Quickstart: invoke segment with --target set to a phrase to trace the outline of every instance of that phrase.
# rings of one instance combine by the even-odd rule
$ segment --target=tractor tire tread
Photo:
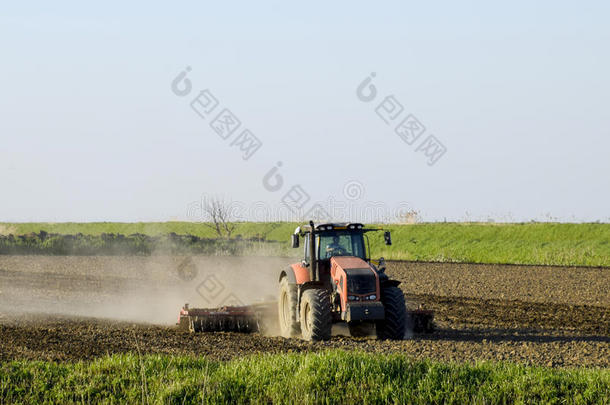
[[[285,277],[280,280],[280,298],[278,301],[278,305],[282,305],[282,301],[281,297],[284,290],[286,291],[291,309],[290,314],[289,325],[282,325],[282,321],[280,320],[281,335],[288,338],[298,336],[301,332],[296,310],[298,299],[298,289],[296,284],[289,283],[287,278]],[[282,317],[282,308],[278,308],[279,312],[278,316]]]
[[[381,292],[381,300],[384,306],[385,312],[385,319],[377,322],[377,335],[378,339],[402,340],[405,335],[408,319],[404,296],[403,292],[397,287],[392,286],[384,288]]]
[[[327,291],[322,289],[310,289],[303,292],[301,303],[301,328],[304,333],[303,338],[316,341],[329,340],[331,335],[332,323],[332,309],[329,295]],[[308,302],[311,308],[312,327],[309,335],[307,329],[303,327],[304,321],[304,308]]]

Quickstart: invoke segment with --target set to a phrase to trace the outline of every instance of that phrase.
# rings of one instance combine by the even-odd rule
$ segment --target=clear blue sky
[[[186,217],[188,205],[205,195],[222,195],[248,206],[262,201],[274,207],[293,184],[300,184],[313,201],[382,202],[393,207],[401,204],[417,211],[427,220],[522,220],[555,218],[564,221],[610,221],[610,2],[517,1],[500,5],[489,2],[309,2],[298,5],[281,2],[106,2],[94,4],[75,2],[28,2],[4,4],[0,10],[1,90],[0,221],[166,220]],[[209,89],[224,108],[229,108],[264,145],[246,162],[236,148],[219,136],[190,107],[189,102],[202,89]],[[422,152],[402,141],[375,113],[375,107],[390,94],[427,127],[420,141],[432,133],[448,151],[431,167]],[[171,92],[171,81],[188,65],[193,92],[182,98]],[[356,88],[373,71],[378,98],[367,104],[356,97]],[[262,185],[262,178],[280,160],[284,189],[272,193]],[[358,201],[343,196],[346,183],[358,185]]]

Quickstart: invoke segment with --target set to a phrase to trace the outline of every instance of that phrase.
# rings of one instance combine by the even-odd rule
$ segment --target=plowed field
[[[291,260],[278,258],[246,258],[196,257],[191,260],[179,257],[86,257],[0,256],[0,360],[23,359],[80,360],[121,352],[204,354],[216,359],[228,359],[256,352],[290,352],[313,351],[336,348],[374,352],[402,352],[411,357],[459,361],[506,360],[551,366],[610,366],[610,272],[604,268],[579,268],[394,262],[388,264],[388,273],[400,281],[410,305],[421,304],[436,311],[437,330],[433,334],[412,336],[404,341],[384,342],[368,338],[351,338],[341,326],[335,328],[335,335],[329,342],[311,343],[297,339],[228,333],[192,334],[180,331],[174,326],[180,306],[188,301],[192,306],[216,306],[229,303],[249,303],[275,295],[276,272]]]

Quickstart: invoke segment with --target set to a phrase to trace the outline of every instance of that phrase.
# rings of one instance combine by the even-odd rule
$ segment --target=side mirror
[[[384,240],[386,245],[392,245],[391,235],[390,231],[385,231],[384,234]]]
[[[294,248],[298,248],[299,246],[299,236],[298,234],[295,234],[291,235],[291,247]]]

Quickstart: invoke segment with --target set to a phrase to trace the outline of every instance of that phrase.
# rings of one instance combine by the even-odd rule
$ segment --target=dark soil
[[[182,261],[172,258],[54,258],[35,256],[0,256],[0,360],[33,359],[61,361],[91,359],[108,354],[130,352],[205,355],[215,359],[229,359],[253,353],[276,353],[316,351],[332,348],[384,353],[399,352],[411,357],[450,361],[503,360],[557,367],[574,366],[610,367],[610,280],[608,271],[603,269],[517,266],[411,263],[390,263],[387,271],[401,282],[410,306],[420,304],[435,311],[437,329],[433,334],[411,336],[404,341],[378,341],[372,338],[355,338],[335,335],[329,342],[311,343],[296,339],[227,333],[189,333],[178,330],[172,323],[176,318],[183,295],[195,304],[193,290],[210,268],[222,272],[225,289],[220,296],[229,291],[246,301],[253,295],[241,294],[245,284],[262,296],[273,290],[275,270],[286,260],[260,258],[249,260],[225,258],[194,258],[199,271],[198,278],[186,281],[176,278],[174,271]],[[337,333],[345,332],[345,328],[337,327]],[[247,267],[248,277],[241,273]]]

